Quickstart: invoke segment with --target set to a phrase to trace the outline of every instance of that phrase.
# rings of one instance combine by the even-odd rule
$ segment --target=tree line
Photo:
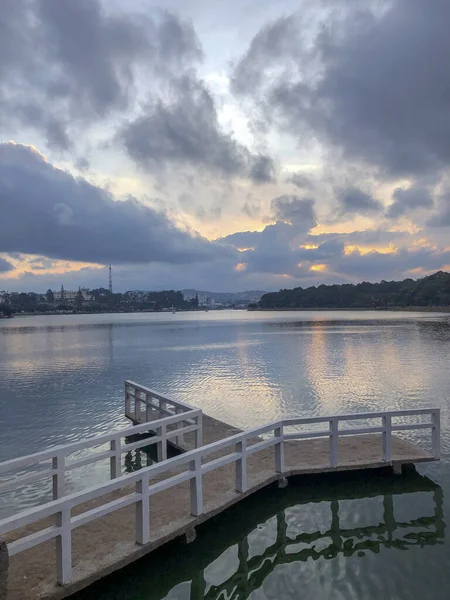
[[[249,308],[273,309],[280,308],[300,308],[304,309],[323,308],[376,309],[418,307],[437,307],[450,306],[450,273],[439,271],[431,275],[417,280],[407,279],[400,281],[382,281],[378,283],[363,282],[356,284],[325,285],[313,286],[306,288],[282,289],[277,292],[264,294],[259,302]]]
[[[170,290],[157,292],[135,292],[113,293],[103,287],[92,290],[88,290],[90,299],[85,300],[80,289],[72,303],[63,298],[55,300],[54,291],[48,290],[46,294],[40,294],[33,292],[12,293],[0,292],[0,314],[9,317],[16,313],[85,312],[89,313],[106,312],[123,312],[156,311],[173,308],[180,310],[197,309],[199,304],[197,296],[189,300],[185,300],[181,291]]]

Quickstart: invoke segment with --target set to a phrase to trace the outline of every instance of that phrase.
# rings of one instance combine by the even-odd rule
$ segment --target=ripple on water
[[[333,314],[255,315],[243,313],[238,322],[227,315],[179,317],[100,316],[93,319],[69,319],[50,326],[40,317],[40,326],[16,326],[6,335],[0,326],[0,451],[2,460],[57,444],[96,435],[128,424],[123,417],[123,380],[132,379],[204,409],[208,413],[240,427],[252,427],[280,417],[401,409],[434,405],[442,408],[442,463],[420,468],[443,486],[444,506],[439,505],[439,491],[404,490],[401,502],[386,491],[386,483],[380,483],[374,497],[347,497],[373,479],[349,483],[350,492],[337,483],[327,485],[319,501],[302,500],[303,488],[287,490],[286,505],[275,505],[280,495],[266,495],[240,513],[229,513],[206,540],[176,553],[176,566],[167,555],[156,570],[151,561],[136,574],[140,596],[119,582],[106,594],[91,597],[127,600],[185,597],[193,579],[198,582],[208,565],[216,561],[206,575],[209,596],[219,598],[244,582],[253,590],[250,598],[299,598],[299,589],[305,598],[436,598],[450,583],[450,554],[440,514],[447,514],[450,491],[450,433],[448,408],[450,331],[448,319],[439,317],[368,314]],[[36,483],[2,498],[0,509],[3,513],[38,504],[50,494],[48,483]],[[107,478],[107,461],[71,472],[67,487],[72,490]],[[246,576],[237,566],[247,546],[251,564]],[[393,509],[394,529],[390,532],[384,527]],[[407,437],[417,442],[424,433],[409,431]],[[335,535],[336,514],[339,518],[340,543]],[[133,455],[129,461],[132,469],[142,458]],[[229,577],[229,588],[219,580]]]

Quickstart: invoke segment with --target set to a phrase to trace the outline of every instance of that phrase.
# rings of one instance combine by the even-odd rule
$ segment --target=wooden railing
[[[81,492],[74,493],[0,521],[0,535],[7,533],[49,517],[56,517],[56,524],[40,531],[20,538],[7,545],[11,556],[56,537],[56,553],[57,579],[60,584],[70,583],[72,579],[72,530],[129,505],[136,505],[135,527],[137,544],[148,544],[150,540],[150,523],[149,500],[151,496],[190,480],[190,512],[194,517],[203,514],[203,475],[230,463],[236,463],[235,480],[235,491],[243,493],[248,489],[247,474],[247,460],[249,456],[271,447],[275,448],[274,473],[283,474],[285,469],[284,458],[284,441],[321,437],[328,437],[330,441],[330,468],[337,467],[339,461],[337,440],[341,436],[374,433],[383,434],[383,461],[390,465],[392,460],[392,432],[416,429],[430,429],[433,457],[439,459],[440,433],[440,409],[419,409],[415,410],[339,415],[328,417],[285,419],[243,432],[142,469],[134,473],[117,477],[113,481],[94,486]],[[72,510],[84,503],[128,487],[135,484],[135,491],[115,500],[109,500],[97,507],[85,510],[76,516],[72,516]],[[380,420],[380,425],[340,429],[340,424],[357,420]],[[431,421],[416,423],[393,423],[393,418],[429,415]],[[328,423],[327,430],[299,432],[291,430],[297,426]],[[157,476],[168,473],[179,466],[187,467],[184,471],[157,482],[149,483]],[[228,448],[232,449],[230,453],[205,463],[209,455]],[[158,443],[164,442],[161,434]],[[258,439],[262,434],[267,439]],[[195,417],[192,411],[190,417]]]

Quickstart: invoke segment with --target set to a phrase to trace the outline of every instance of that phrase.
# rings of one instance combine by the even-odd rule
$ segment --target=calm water
[[[0,456],[3,460],[128,425],[123,416],[123,382],[127,377],[202,408],[207,413],[245,429],[282,416],[311,415],[438,405],[442,410],[442,461],[399,478],[366,475],[335,479],[300,479],[284,491],[262,492],[203,527],[196,542],[184,548],[176,546],[144,560],[79,596],[79,600],[96,599],[150,600],[200,598],[222,599],[331,598],[446,598],[450,580],[450,544],[446,541],[445,524],[450,508],[450,427],[448,405],[449,383],[450,317],[427,313],[335,312],[253,313],[231,311],[218,313],[71,316],[19,318],[0,322]],[[0,517],[35,503],[49,492],[42,483],[0,498]],[[106,463],[72,472],[69,488],[73,490],[107,477]],[[140,456],[129,456],[123,470],[134,468]]]

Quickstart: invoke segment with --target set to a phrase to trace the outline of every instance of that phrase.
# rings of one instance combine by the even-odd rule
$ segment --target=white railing
[[[189,413],[197,408],[190,405],[164,396],[153,390],[129,380],[125,381],[125,416],[138,424],[151,421],[155,418],[159,419],[172,416],[178,414]],[[175,439],[175,444],[179,445],[184,443],[184,434],[179,431]],[[175,427],[182,427],[184,422],[180,420]],[[190,424],[192,424],[191,420],[185,419]]]
[[[52,447],[46,450],[0,463],[0,477],[9,476],[9,480],[0,484],[0,494],[16,489],[20,486],[50,477],[52,478],[53,500],[59,499],[65,495],[66,487],[66,476],[69,471],[106,459],[110,459],[110,478],[115,479],[121,475],[122,465],[122,454],[144,447],[156,445],[158,461],[167,460],[167,442],[179,436],[190,432],[194,433],[194,447],[199,447],[202,443],[202,413],[200,409],[189,411],[189,423],[185,426],[186,420],[184,414],[175,415],[139,425],[129,427],[69,444]],[[140,439],[131,443],[125,443],[126,438],[149,432],[155,432],[153,436]],[[90,451],[87,456],[77,457],[68,460],[72,454],[86,450]],[[18,473],[18,471],[33,468],[32,472]],[[107,450],[98,451],[99,447],[109,445]],[[170,429],[175,426],[175,430]]]
[[[203,514],[203,475],[230,463],[236,463],[235,492],[243,493],[248,489],[247,472],[247,460],[249,456],[271,447],[275,447],[274,473],[283,474],[285,469],[284,458],[284,441],[321,437],[328,437],[330,441],[330,467],[338,467],[338,446],[337,441],[340,436],[374,433],[383,434],[383,461],[389,465],[392,460],[392,432],[415,429],[430,429],[434,458],[439,459],[440,413],[438,408],[400,411],[342,415],[327,417],[285,419],[243,432],[142,469],[134,473],[121,476],[116,479],[64,497],[0,521],[0,536],[52,516],[56,518],[55,525],[16,540],[7,545],[11,556],[56,537],[56,552],[57,580],[61,585],[70,583],[72,579],[72,531],[76,528],[132,504],[136,505],[135,527],[137,544],[148,544],[150,540],[150,523],[149,500],[151,496],[190,480],[190,512],[194,517]],[[72,510],[83,503],[128,487],[135,484],[135,491],[115,500],[107,500],[102,504],[73,516]],[[339,428],[340,423],[361,420],[380,420],[382,425],[343,429]],[[327,430],[287,433],[284,429],[320,423],[328,423]],[[420,415],[430,415],[430,421],[417,423],[392,423],[393,419]],[[157,476],[168,473],[174,469],[183,466],[187,469],[160,481],[149,483]],[[205,463],[209,455],[228,448],[233,449],[230,453]],[[261,435],[269,436],[261,440]]]

